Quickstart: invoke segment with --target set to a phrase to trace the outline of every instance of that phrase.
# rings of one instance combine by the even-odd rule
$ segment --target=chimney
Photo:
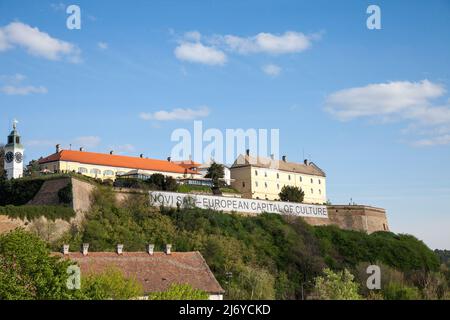
[[[144,156],[141,152],[140,157],[141,158],[145,157]]]
[[[307,165],[308,165],[308,159],[304,159],[304,164]]]
[[[189,157],[189,161],[192,161],[192,155],[190,153]]]
[[[122,255],[123,253],[123,244],[117,244],[117,246],[116,251],[118,255]]]
[[[250,153],[250,149],[246,149],[246,154],[248,157]]]
[[[61,151],[60,144],[57,144],[56,147],[56,153],[59,153]]]
[[[108,153],[111,155],[115,154],[114,153],[114,151],[112,150]]]
[[[283,155],[282,157],[282,161],[285,162],[287,161],[287,159],[286,155]]]
[[[79,151],[83,152],[85,150],[83,149],[85,148],[81,147],[80,146]]]
[[[154,244],[148,244],[147,247],[147,252],[149,255],[153,255],[154,253]]]
[[[68,244],[64,244],[62,248],[62,253],[65,255],[69,254],[69,246]]]
[[[171,157],[169,157],[171,156],[167,157],[167,161],[170,162],[171,162]]]
[[[166,253],[168,255],[172,254],[171,253],[171,249],[172,245],[170,244],[166,244],[165,254]]]
[[[83,256],[86,256],[88,254],[89,244],[90,243],[83,243],[82,248],[82,252]]]

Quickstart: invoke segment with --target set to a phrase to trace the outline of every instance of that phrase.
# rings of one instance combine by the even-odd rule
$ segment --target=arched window
[[[79,167],[78,169],[78,173],[83,174],[89,173],[88,172],[88,170],[87,169],[83,167]]]
[[[94,168],[90,170],[90,174],[95,175],[100,175],[101,173],[102,172],[98,169]]]
[[[108,176],[113,176],[114,174],[115,173],[111,170],[104,170],[103,175]]]
[[[122,171],[117,171],[116,175],[118,176],[126,174],[126,172]]]

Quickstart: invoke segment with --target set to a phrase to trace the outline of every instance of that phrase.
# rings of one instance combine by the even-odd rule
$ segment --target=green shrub
[[[71,204],[73,200],[72,183],[70,182],[69,184],[58,191],[58,198],[60,203],[65,204]]]
[[[37,193],[40,189],[45,180],[41,179],[13,179],[11,180],[4,180],[0,182],[0,206],[11,205],[23,205],[32,200]]]
[[[51,206],[43,205],[45,206],[32,205],[18,206],[9,205],[5,206],[0,206],[0,214],[6,215],[13,218],[17,218],[24,219],[33,220],[43,216],[51,220],[62,219],[69,220],[75,216],[75,212],[71,207],[61,206]]]
[[[391,282],[382,290],[384,298],[387,300],[417,300],[421,298],[419,289],[415,287],[404,285],[400,283],[395,282]]]
[[[192,286],[185,284],[172,284],[166,291],[162,292],[157,292],[149,294],[148,300],[207,300],[209,296],[207,293],[201,290],[192,288]]]

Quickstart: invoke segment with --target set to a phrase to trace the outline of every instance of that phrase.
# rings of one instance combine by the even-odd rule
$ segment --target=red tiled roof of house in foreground
[[[193,288],[202,290],[210,294],[223,294],[224,291],[210,270],[205,260],[199,252],[172,252],[170,255],[163,252],[155,252],[151,255],[146,252],[124,252],[120,254],[113,252],[89,252],[86,256],[79,252],[71,252],[66,254],[56,253],[54,255],[68,258],[78,264],[81,270],[81,275],[92,273],[100,273],[112,267],[121,270],[125,277],[133,278],[142,284],[145,293],[160,292],[167,290],[171,284],[190,284]]]
[[[136,169],[176,173],[185,174],[185,173],[192,174],[197,174],[197,172],[188,169],[170,161],[154,159],[108,154],[81,151],[67,150],[62,150],[47,157],[40,159],[39,162],[41,164],[58,161],[67,161],[87,164]]]

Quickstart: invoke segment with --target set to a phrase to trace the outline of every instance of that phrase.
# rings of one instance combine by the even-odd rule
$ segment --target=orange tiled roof
[[[173,161],[173,163],[177,164],[185,168],[189,169],[193,168],[197,168],[201,166],[201,164],[191,160],[183,160],[181,161]]]
[[[166,172],[185,174],[184,173],[194,174],[198,173],[183,167],[173,162],[162,160],[144,158],[127,156],[98,153],[82,151],[67,150],[63,150],[41,159],[39,162],[41,164],[58,161],[64,161],[77,162],[83,164],[101,165],[103,166],[118,167]]]
[[[53,253],[54,256],[65,257],[77,263],[81,270],[81,275],[91,273],[96,274],[100,273],[111,267],[118,269],[123,273],[125,277],[134,278],[143,285],[145,293],[166,291],[171,284],[190,284],[193,288],[200,289],[211,294],[221,294],[225,292],[217,281],[200,253],[196,251],[194,252],[173,252],[169,255],[162,252],[154,252],[153,256],[145,252],[124,252],[120,255],[114,252],[89,252],[85,257],[79,252],[71,252],[66,255],[59,253]]]

